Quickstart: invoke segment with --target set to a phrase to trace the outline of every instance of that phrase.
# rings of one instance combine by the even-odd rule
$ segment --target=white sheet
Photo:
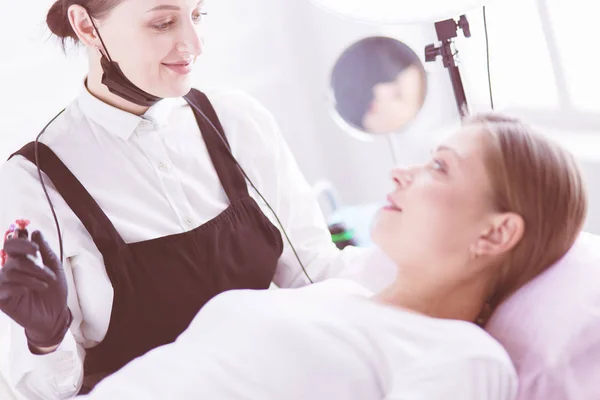
[[[119,372],[103,381],[86,400],[166,400],[170,399],[269,400],[369,400],[373,399],[406,400],[512,400],[516,394],[516,374],[504,350],[484,331],[472,324],[459,321],[439,320],[381,305],[365,298],[366,290],[348,281],[327,281],[301,290],[234,291],[219,295],[206,305],[189,327],[174,344],[159,348],[132,362]]]

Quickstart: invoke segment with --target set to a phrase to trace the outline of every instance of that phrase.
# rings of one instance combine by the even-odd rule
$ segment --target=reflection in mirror
[[[416,117],[424,102],[427,89],[425,70],[419,58],[407,45],[393,38],[379,36],[365,38],[353,44],[344,51],[336,62],[331,75],[331,87],[335,103],[335,111],[341,119],[353,129],[366,133],[391,133],[398,132]]]

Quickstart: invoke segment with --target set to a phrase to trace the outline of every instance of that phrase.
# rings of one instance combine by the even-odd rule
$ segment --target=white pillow
[[[566,255],[548,270],[518,291],[498,308],[486,326],[486,330],[504,346],[511,357],[519,374],[519,400],[600,400],[600,236],[583,233]]]

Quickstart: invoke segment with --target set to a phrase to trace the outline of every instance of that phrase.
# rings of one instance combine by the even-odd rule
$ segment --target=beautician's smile
[[[176,73],[182,75],[187,75],[191,73],[193,69],[194,64],[194,60],[190,60],[188,61],[184,61],[173,63],[162,63],[162,65],[170,69]]]

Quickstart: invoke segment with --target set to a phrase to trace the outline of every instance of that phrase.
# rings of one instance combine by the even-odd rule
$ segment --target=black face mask
[[[149,107],[155,104],[163,98],[155,96],[144,91],[131,82],[124,74],[118,64],[112,60],[95,24],[90,16],[90,18],[104,48],[106,55],[102,52],[101,61],[101,65],[103,72],[101,83],[105,85],[109,90],[112,93],[132,103],[142,106]]]

